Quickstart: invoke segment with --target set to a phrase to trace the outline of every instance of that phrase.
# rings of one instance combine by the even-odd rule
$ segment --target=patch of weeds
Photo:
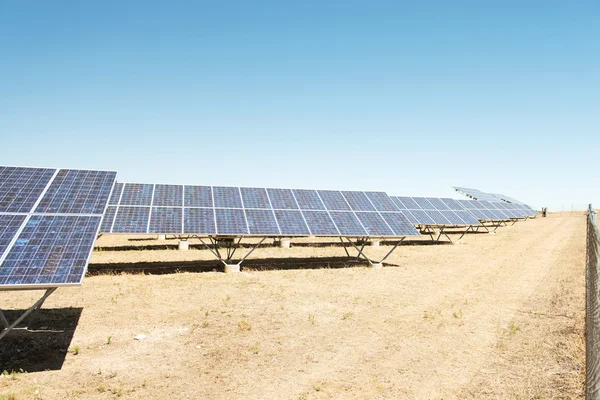
[[[260,350],[260,341],[256,341],[256,342],[248,347],[249,350],[254,354],[258,354]]]
[[[351,312],[347,312],[343,314],[342,319],[342,320],[346,320],[350,318],[351,316],[352,318],[353,313]]]
[[[432,316],[426,311],[425,310],[423,318],[427,320],[432,318]]]
[[[231,296],[228,294],[223,300],[223,304],[226,305],[228,304],[231,299]]]
[[[309,324],[310,322],[313,326],[315,323],[315,316],[313,314],[309,314],[308,318]]]
[[[117,387],[119,388],[111,388],[110,391],[112,394],[118,396],[116,397],[121,397],[123,394],[123,388],[121,387]]]
[[[109,345],[113,342],[112,341],[113,336],[111,335],[110,334],[107,338],[106,344]]]
[[[10,392],[9,393],[3,394],[0,395],[0,400],[16,400],[16,395],[14,393]]]
[[[250,331],[251,329],[251,324],[244,320],[240,320],[242,321],[238,322],[238,326],[239,330],[244,331]]]
[[[453,317],[458,319],[462,319],[463,315],[462,309],[459,309],[458,312],[453,312]]]
[[[69,347],[69,352],[74,355],[76,355],[80,354],[80,347],[78,345],[74,345]]]
[[[97,388],[97,390],[99,393],[103,393],[107,391],[107,389],[104,383],[100,383]]]
[[[513,321],[511,321],[509,325],[509,327],[508,331],[510,336],[514,336],[515,334],[521,330],[521,328]]]
[[[206,321],[204,321],[201,326],[203,328],[207,328],[209,325],[210,324]]]

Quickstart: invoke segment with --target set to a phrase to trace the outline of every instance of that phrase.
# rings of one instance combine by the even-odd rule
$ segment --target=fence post
[[[586,321],[585,332],[586,354],[586,400],[600,400],[600,301],[598,288],[599,268],[600,235],[597,223],[597,215],[590,204],[587,211],[586,268]]]

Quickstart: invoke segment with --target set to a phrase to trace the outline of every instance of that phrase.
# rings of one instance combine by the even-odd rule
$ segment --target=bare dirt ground
[[[208,251],[195,248],[187,252],[173,251],[177,241],[131,240],[125,237],[103,236],[96,243],[101,249],[93,254],[89,275],[80,288],[61,288],[48,299],[33,330],[15,332],[0,342],[0,369],[24,371],[0,376],[0,399],[84,399],[137,398],[214,399],[323,399],[582,398],[584,374],[585,222],[583,214],[551,214],[549,218],[539,218],[499,229],[497,234],[468,234],[459,245],[424,245],[422,241],[400,246],[388,261],[392,264],[378,270],[347,262],[342,247],[259,248],[251,257],[257,260],[240,274],[196,271],[211,270]],[[0,292],[2,309],[24,309],[34,302],[39,292]],[[390,246],[368,249],[372,255],[385,255]],[[146,339],[133,339],[141,333]]]

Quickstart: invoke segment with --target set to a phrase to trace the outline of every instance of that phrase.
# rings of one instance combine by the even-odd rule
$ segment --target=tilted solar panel
[[[27,213],[32,211],[33,207],[57,171],[52,169],[13,167],[0,167],[0,212]]]

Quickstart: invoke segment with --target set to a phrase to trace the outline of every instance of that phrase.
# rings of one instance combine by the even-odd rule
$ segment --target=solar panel
[[[463,220],[465,224],[470,225],[479,225],[479,221],[477,218],[467,211],[463,210],[454,210],[454,212],[457,216]]]
[[[299,235],[310,235],[310,231],[300,211],[296,210],[274,210],[275,216],[282,235],[296,236]]]
[[[450,209],[454,211],[460,210],[464,210],[463,206],[456,200],[449,198],[441,198],[440,200],[444,202],[448,207]]]
[[[219,234],[232,234],[245,235],[249,234],[245,215],[243,209],[221,208],[215,208],[217,232]]]
[[[337,229],[334,223],[327,212],[323,211],[303,211],[302,213],[310,230],[312,235],[322,235],[337,236],[340,234]]]
[[[277,235],[280,233],[275,217],[272,210],[250,209],[245,210],[249,231],[250,234]]]
[[[3,257],[4,253],[11,243],[21,227],[27,216],[22,214],[11,215],[7,214],[5,215],[0,215],[0,259]]]
[[[427,210],[435,210],[435,208],[426,198],[422,197],[413,197],[413,199],[418,205],[420,209]]]
[[[396,234],[385,221],[383,217],[380,214],[371,212],[356,212],[356,215],[360,221],[362,225],[370,236],[393,236]]]
[[[425,213],[433,220],[435,225],[453,225],[448,219],[444,217],[444,216],[440,211],[434,210],[424,210]]]
[[[291,189],[267,189],[267,190],[273,209],[298,209],[298,206],[294,197]]]
[[[235,187],[213,187],[213,192],[215,207],[224,208],[243,208],[242,201],[239,188]]]
[[[294,189],[293,194],[301,210],[325,210],[325,207],[318,194],[316,190],[312,190]]]
[[[418,209],[420,210],[406,210],[414,217],[413,220],[417,222],[415,223],[418,225],[436,225],[436,222],[426,213],[428,212]]]
[[[214,208],[184,208],[184,234],[216,234],[215,213]]]
[[[340,191],[324,190],[319,190],[318,193],[328,211],[350,211],[351,209],[349,205]]]
[[[359,221],[356,217],[352,212],[337,211],[333,211],[329,213],[335,225],[338,229],[341,235],[354,236],[366,236],[367,232]],[[312,227],[309,221],[309,226],[312,230]],[[309,220],[307,217],[307,221]]]
[[[428,196],[427,201],[433,205],[434,209],[441,211],[446,211],[451,209],[439,198],[433,198],[429,197]]]
[[[212,188],[208,186],[189,186],[185,185],[184,188],[184,207],[213,207],[213,201]]]
[[[182,223],[183,225],[183,209],[179,207],[153,207],[150,216],[150,223],[148,229],[148,233],[165,234],[181,234],[183,231]]]
[[[183,186],[177,185],[156,184],[155,186],[153,200],[153,206],[176,207],[183,207]]]
[[[112,233],[147,233],[150,214],[150,207],[120,206],[119,207],[113,224]]]
[[[153,193],[154,185],[150,184],[126,183],[124,186],[119,205],[123,205],[150,206],[152,202],[152,197]]]
[[[343,191],[342,194],[350,206],[352,210],[357,211],[377,211],[373,205],[370,201],[367,196],[364,192],[352,191]]]
[[[72,284],[80,284],[83,278],[102,216],[32,215],[25,225],[24,229],[8,252],[0,268],[0,285],[9,286],[40,286]]]
[[[401,203],[405,205],[406,209],[411,210],[415,210],[422,209],[412,198],[408,197],[397,197],[395,198],[401,202]]]
[[[246,208],[271,209],[269,197],[265,188],[244,188],[240,188],[244,207]]]
[[[124,185],[123,183],[115,183],[113,190],[113,191],[109,200],[109,205],[118,205],[120,200]]]
[[[100,232],[105,233],[110,233],[111,231],[114,220],[116,214],[117,208],[116,206],[108,206],[105,213],[104,214],[101,225]]]
[[[55,169],[30,168],[16,167],[0,167],[0,212],[26,213],[30,212],[42,193],[49,183],[56,171]]]
[[[382,212],[381,215],[384,219],[387,224],[392,228],[396,236],[417,236],[420,234],[418,232],[408,219],[401,213],[395,212]]]
[[[375,207],[377,211],[383,211],[394,212],[399,210],[396,205],[386,193],[382,192],[365,192],[366,196]]]
[[[452,224],[457,225],[464,225],[467,223],[461,219],[457,214],[450,210],[440,210],[442,211],[438,211]]]

